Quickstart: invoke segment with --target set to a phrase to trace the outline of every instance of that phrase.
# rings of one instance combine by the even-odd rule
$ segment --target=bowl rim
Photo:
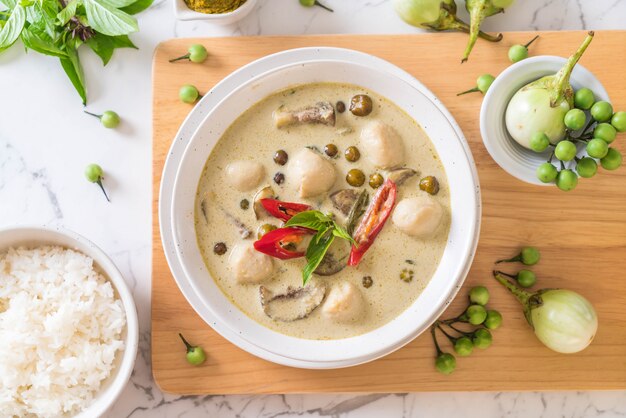
[[[138,317],[132,293],[122,274],[109,256],[93,242],[85,237],[73,231],[63,227],[29,223],[0,227],[0,236],[10,233],[30,233],[41,234],[41,238],[33,239],[20,239],[14,240],[15,244],[11,244],[0,247],[1,252],[11,247],[23,245],[59,245],[82,253],[93,259],[96,264],[102,271],[113,286],[123,304],[126,320],[126,337],[121,359],[117,368],[107,379],[111,379],[104,391],[98,391],[94,396],[92,403],[79,413],[72,417],[77,418],[88,418],[102,415],[112,406],[122,393],[131,375],[134,368],[138,347],[139,330]],[[72,243],[71,245],[58,243],[55,239],[61,241],[67,241]]]
[[[475,196],[476,206],[476,218],[472,225],[474,229],[473,237],[477,237],[480,230],[480,214],[481,210],[480,189],[475,167],[469,147],[460,129],[450,114],[436,97],[422,84],[409,74],[389,62],[373,56],[356,51],[339,48],[317,47],[311,47],[284,51],[262,58],[237,70],[215,86],[211,93],[221,88],[223,83],[229,83],[232,78],[236,78],[242,72],[249,72],[256,62],[265,63],[294,55],[305,55],[296,61],[310,61],[321,60],[315,53],[328,56],[320,58],[324,61],[350,58],[365,61],[367,65],[390,70],[391,75],[411,84],[420,86],[419,92],[435,106],[437,110],[443,114],[458,138],[468,164],[472,173],[472,178],[477,188]],[[198,311],[197,305],[201,304],[189,289],[185,289],[183,283],[178,279],[178,275],[184,275],[177,257],[175,245],[169,245],[167,241],[172,239],[172,230],[167,231],[167,224],[172,221],[163,214],[171,212],[171,208],[165,206],[164,200],[171,200],[170,191],[164,189],[166,183],[162,181],[160,191],[159,218],[163,244],[166,251],[166,257],[173,271],[174,278],[191,305]],[[290,366],[314,368],[321,368],[342,367],[360,363],[352,361],[347,365],[345,361],[311,362],[303,361],[281,357],[277,360],[271,353],[264,352],[260,355],[258,350],[251,350],[236,339],[222,334],[234,344],[253,354],[272,361]],[[466,276],[474,256],[477,239],[475,239],[467,255],[467,261],[465,265],[459,265],[460,277],[447,296],[443,295],[440,310],[432,320],[443,311],[449,302],[456,294]],[[176,148],[187,147],[182,136],[194,136],[188,133],[182,135],[188,123],[194,112],[191,112],[183,123],[171,148],[168,157],[168,161],[172,157]],[[388,353],[398,348],[412,340],[415,336],[411,336],[407,341],[375,357],[368,357],[363,361],[370,361]],[[167,180],[168,171],[175,170],[180,165],[180,161],[175,162],[176,166],[171,168],[166,160],[163,178]],[[203,124],[207,112],[203,112],[201,117],[196,119],[193,134],[197,131],[197,126]],[[222,102],[209,94],[202,99],[206,100],[208,96],[212,102]],[[277,65],[268,65],[265,70],[275,70]],[[233,85],[223,93],[229,95],[232,91]],[[243,81],[248,81],[251,77],[243,77]],[[260,78],[264,70],[255,76]],[[215,323],[204,318],[210,325]]]
[[[494,80],[484,97],[481,106],[479,118],[481,138],[484,145],[492,159],[496,162],[501,169],[517,179],[530,184],[547,187],[555,186],[555,183],[544,183],[537,179],[534,169],[532,173],[525,167],[506,153],[500,152],[502,141],[513,141],[511,137],[502,138],[493,138],[489,133],[489,124],[494,122],[490,118],[492,103],[498,95],[508,95],[512,91],[505,86],[515,74],[527,72],[539,64],[546,66],[544,76],[552,74],[560,69],[566,62],[567,58],[549,55],[541,55],[528,58],[513,64],[502,71]],[[572,72],[570,80],[576,84],[577,79],[588,79],[586,86],[592,89],[596,98],[603,100],[609,100],[608,93],[598,78],[589,70],[578,62]],[[541,77],[534,77],[528,79],[525,83],[531,82]],[[498,123],[506,124],[502,118]],[[528,155],[532,155],[532,151],[528,150]],[[506,111],[506,106],[502,113],[503,116]]]

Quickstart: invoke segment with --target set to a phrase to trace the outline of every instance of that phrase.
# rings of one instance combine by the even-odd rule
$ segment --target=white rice
[[[0,253],[0,417],[50,417],[71,416],[81,411],[92,402],[104,379],[111,375],[116,352],[124,347],[122,336],[126,321],[122,303],[115,295],[111,283],[94,269],[93,260],[81,253],[60,247],[46,246],[33,249],[17,248]]]

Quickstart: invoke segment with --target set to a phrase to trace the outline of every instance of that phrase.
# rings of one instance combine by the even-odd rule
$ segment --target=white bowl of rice
[[[138,326],[136,309],[131,293],[120,272],[104,252],[82,236],[63,229],[34,226],[24,226],[0,230],[0,417],[65,417],[84,418],[99,417],[113,404],[125,386],[133,369],[138,345]]]

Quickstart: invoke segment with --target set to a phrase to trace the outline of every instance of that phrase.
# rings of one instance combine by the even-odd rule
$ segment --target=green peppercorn
[[[266,234],[272,231],[277,229],[277,227],[271,224],[262,224],[258,229],[257,234],[257,238],[260,239]]]
[[[383,176],[378,173],[374,173],[369,176],[369,185],[374,189],[378,188],[379,187],[383,184],[384,180]]]
[[[365,176],[363,172],[361,170],[357,169],[352,169],[347,173],[346,178],[346,182],[347,180],[348,184],[354,187],[359,187],[363,185],[365,181]]]
[[[406,268],[402,270],[400,274],[400,279],[405,282],[408,283],[412,281],[414,277],[414,271]]]
[[[337,101],[336,106],[335,106],[338,113],[342,113],[345,112],[346,108],[346,106],[344,102],[342,101]]]
[[[279,172],[277,172],[273,178],[275,183],[279,185],[280,185],[284,182],[285,178],[284,174]]]
[[[227,249],[227,247],[225,243],[223,242],[219,242],[215,244],[213,249],[214,253],[218,255],[222,255],[226,253]]]
[[[281,166],[286,164],[288,160],[288,154],[283,150],[279,150],[274,154],[273,159],[276,164],[281,165]]]
[[[432,176],[429,176],[422,178],[419,183],[419,188],[424,191],[432,195],[436,195],[439,191],[440,188],[439,183],[436,177]]]
[[[337,155],[338,151],[338,149],[336,145],[331,143],[332,144],[328,144],[324,147],[324,151],[326,155],[330,157],[334,157]]]
[[[365,288],[369,288],[372,286],[373,282],[371,276],[364,276],[362,279],[362,284]]]
[[[240,202],[240,208],[243,210],[247,210],[249,207],[249,201],[246,199],[242,199]]]
[[[373,107],[372,99],[367,95],[362,94],[358,95],[355,95],[351,100],[350,106],[350,110],[353,115],[361,117],[369,115],[372,111]]]
[[[360,156],[360,152],[357,147],[353,146],[349,146],[345,151],[344,154],[347,161],[351,162],[355,162],[359,160]]]

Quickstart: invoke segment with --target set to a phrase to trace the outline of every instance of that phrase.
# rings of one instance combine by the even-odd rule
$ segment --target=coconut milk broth
[[[326,83],[296,86],[274,94],[262,100],[247,110],[229,127],[210,154],[199,182],[195,207],[195,226],[199,247],[209,272],[225,295],[243,312],[258,323],[284,334],[306,339],[335,339],[355,336],[376,329],[398,316],[416,300],[435,272],[444,251],[450,226],[450,199],[446,175],[434,147],[421,127],[399,107],[375,93],[354,85]],[[225,242],[229,250],[242,241],[237,229],[224,215],[224,211],[233,214],[253,231],[252,240],[256,239],[256,230],[261,225],[268,222],[280,227],[280,221],[270,217],[257,222],[252,209],[253,195],[263,186],[272,185],[280,200],[306,203],[321,211],[338,213],[326,194],[310,199],[300,198],[288,176],[280,187],[272,180],[276,172],[286,173],[286,166],[278,166],[272,158],[276,150],[283,149],[291,156],[303,147],[315,147],[321,151],[329,143],[336,144],[340,152],[332,161],[338,174],[332,191],[351,187],[344,180],[348,170],[359,167],[366,175],[365,187],[371,196],[375,193],[367,183],[368,175],[377,171],[361,150],[361,158],[352,164],[343,157],[343,150],[352,145],[359,147],[359,134],[362,127],[372,119],[379,119],[394,127],[403,139],[406,155],[406,166],[419,172],[398,188],[397,201],[423,193],[418,186],[420,176],[435,175],[440,183],[440,192],[434,197],[445,208],[445,216],[439,231],[434,237],[424,240],[413,238],[399,231],[389,219],[358,267],[347,267],[335,275],[323,277],[314,275],[311,280],[323,281],[329,289],[335,281],[346,280],[356,285],[363,295],[367,308],[363,318],[353,323],[334,323],[321,315],[321,307],[312,312],[307,318],[291,322],[277,322],[266,316],[260,304],[258,284],[238,285],[229,273],[228,252],[220,257],[213,252],[214,243]],[[282,105],[290,109],[302,108],[323,100],[335,103],[340,100],[349,105],[350,98],[356,94],[368,94],[374,102],[373,112],[365,117],[353,116],[349,110],[336,114],[337,120],[335,127],[316,124],[295,126],[279,129],[274,126],[271,114]],[[266,173],[264,180],[254,191],[243,193],[228,186],[223,177],[225,167],[232,161],[250,159],[263,163]],[[262,284],[277,293],[283,293],[288,286],[297,287],[302,285],[302,269],[305,264],[304,258],[288,260],[275,260],[274,276]],[[400,280],[402,269],[413,270],[414,279],[408,283]],[[362,285],[363,276],[371,276],[374,284],[368,289]],[[250,200],[250,208],[244,211],[240,208],[241,199]],[[203,213],[201,203],[204,198],[206,202]]]

